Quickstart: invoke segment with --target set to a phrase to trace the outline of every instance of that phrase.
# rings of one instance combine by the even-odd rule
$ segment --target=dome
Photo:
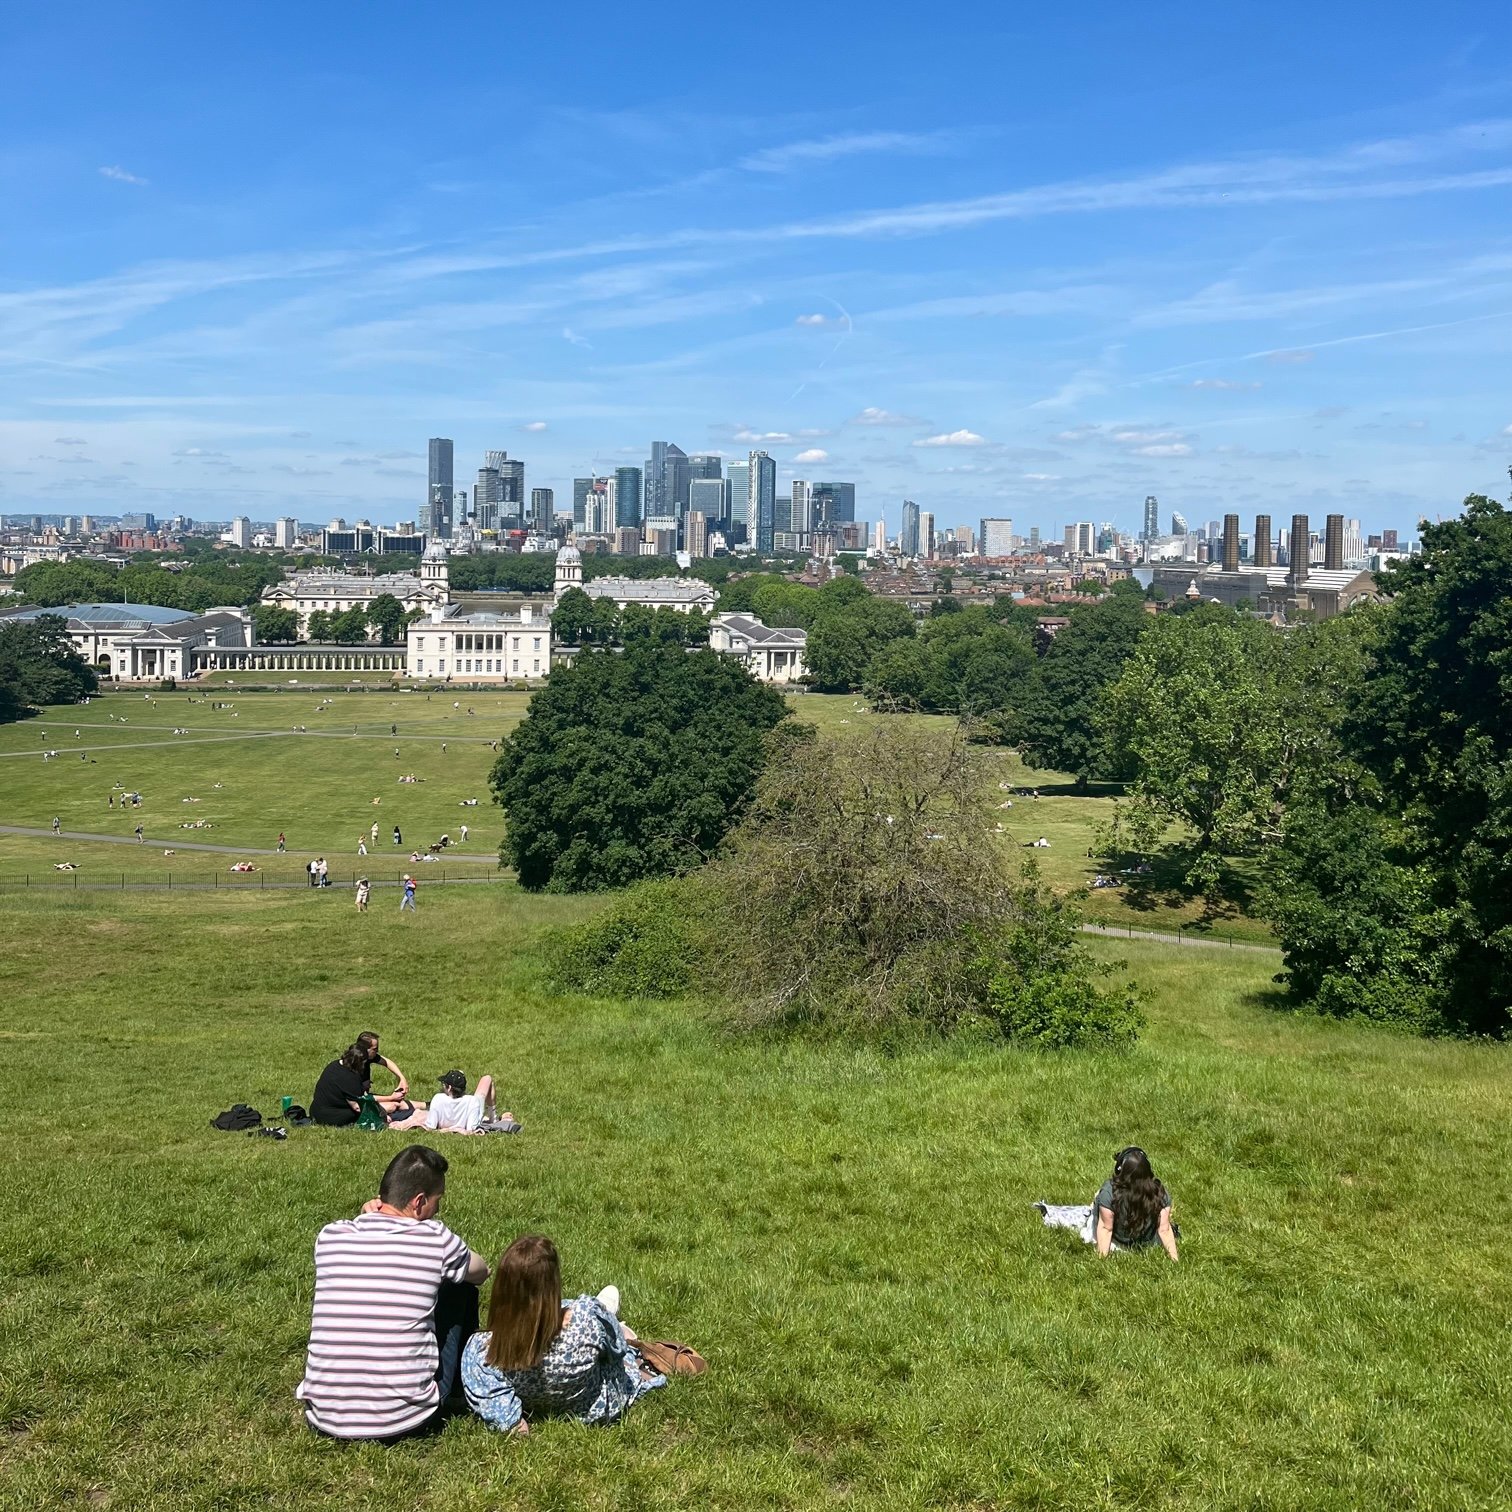
[[[557,565],[581,563],[582,558],[579,549],[574,546],[566,545],[559,550],[556,557]]]
[[[427,546],[421,561],[430,562],[446,562],[449,557],[445,546],[440,540],[436,540]]]

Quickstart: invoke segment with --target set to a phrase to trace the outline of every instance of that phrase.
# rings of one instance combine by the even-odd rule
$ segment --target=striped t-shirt
[[[296,1393],[312,1428],[342,1439],[380,1438],[409,1431],[425,1422],[440,1406],[435,1374],[439,1365],[433,1318],[440,1284],[465,1280],[469,1259],[468,1245],[441,1223],[370,1213],[326,1225],[315,1243],[315,1296],[305,1376]]]

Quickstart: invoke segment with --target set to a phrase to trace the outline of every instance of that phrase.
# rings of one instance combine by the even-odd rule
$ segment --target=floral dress
[[[491,1332],[475,1333],[464,1349],[461,1365],[462,1384],[470,1409],[493,1428],[504,1431],[512,1430],[526,1413],[557,1413],[587,1424],[614,1424],[641,1395],[667,1383],[664,1374],[643,1375],[639,1353],[626,1340],[620,1321],[593,1296],[581,1296],[566,1304],[572,1316],[536,1367],[504,1371],[486,1361]]]

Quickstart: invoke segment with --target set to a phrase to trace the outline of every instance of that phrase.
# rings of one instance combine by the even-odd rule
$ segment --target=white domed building
[[[262,591],[261,602],[295,611],[299,618],[299,635],[307,636],[310,615],[317,611],[337,613],[359,606],[366,610],[379,595],[393,595],[408,612],[425,611],[450,603],[448,553],[444,543],[435,540],[424,551],[418,572],[374,575],[348,573],[331,569],[316,569],[298,573]]]
[[[711,614],[717,602],[717,592],[711,585],[697,578],[685,577],[664,577],[647,579],[607,576],[584,581],[582,554],[576,547],[568,545],[558,551],[556,561],[553,604],[570,588],[580,588],[593,599],[610,598],[621,611],[632,604],[654,609],[667,606],[685,614],[696,609]]]

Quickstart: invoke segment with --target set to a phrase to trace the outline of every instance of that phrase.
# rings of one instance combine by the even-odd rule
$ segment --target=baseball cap
[[[440,1084],[446,1087],[459,1096],[465,1094],[467,1085],[466,1076],[459,1070],[449,1070],[438,1078]]]

